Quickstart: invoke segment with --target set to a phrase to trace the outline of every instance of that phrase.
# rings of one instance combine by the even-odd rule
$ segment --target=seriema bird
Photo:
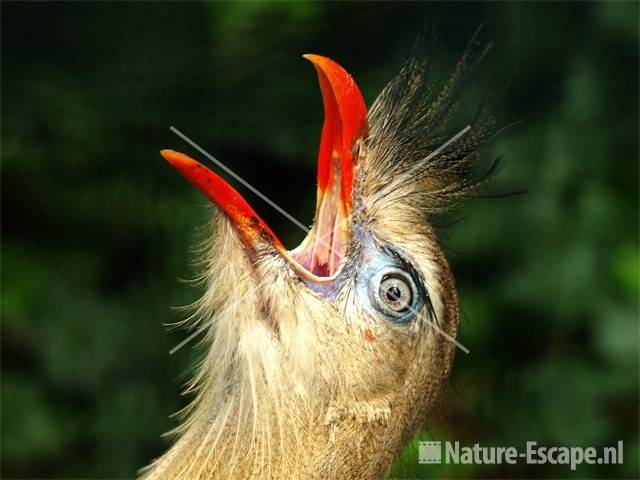
[[[487,176],[474,174],[480,148],[493,128],[489,109],[481,106],[471,124],[453,137],[445,136],[447,121],[462,81],[485,53],[472,41],[450,78],[438,92],[427,79],[431,61],[409,60],[397,78],[388,84],[367,113],[361,93],[349,74],[333,60],[317,55],[304,55],[317,70],[325,112],[318,159],[317,206],[313,226],[301,245],[289,251],[237,191],[209,169],[183,154],[163,149],[162,156],[216,205],[211,240],[203,252],[205,292],[191,321],[211,325],[206,335],[209,350],[186,390],[195,396],[185,411],[172,448],[142,471],[144,479],[242,479],[246,478],[327,479],[382,478],[395,457],[425,421],[452,368],[458,324],[458,300],[454,280],[430,221],[431,215],[474,193]]]

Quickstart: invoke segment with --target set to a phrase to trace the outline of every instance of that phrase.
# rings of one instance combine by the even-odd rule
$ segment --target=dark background
[[[638,3],[242,3],[2,3],[2,478],[128,478],[167,446],[159,436],[176,424],[168,416],[187,402],[178,394],[194,352],[186,347],[171,357],[167,352],[188,334],[183,331],[167,332],[163,325],[183,317],[169,308],[195,301],[200,291],[176,280],[193,277],[190,249],[209,214],[203,198],[159,158],[160,148],[174,148],[205,160],[168,129],[173,124],[297,217],[310,223],[315,203],[315,161],[323,112],[315,72],[300,55],[313,51],[334,58],[353,74],[369,104],[399,68],[417,35],[435,21],[439,34],[434,80],[446,78],[475,29],[485,21],[482,39],[496,42],[493,51],[466,90],[473,100],[488,86],[498,94],[513,78],[497,113],[501,124],[526,120],[492,142],[491,153],[505,157],[505,167],[486,193],[499,194],[526,189],[528,195],[470,201],[441,236],[457,279],[463,312],[461,340],[472,352],[459,355],[444,406],[427,424],[419,439],[458,440],[464,445],[523,446],[528,439],[550,446],[609,446],[625,440],[624,466],[580,466],[574,473],[566,466],[418,466],[415,441],[391,469],[394,477],[638,477]],[[290,248],[302,240],[304,234],[232,180]],[[463,101],[452,134],[464,127],[474,111],[474,101]]]

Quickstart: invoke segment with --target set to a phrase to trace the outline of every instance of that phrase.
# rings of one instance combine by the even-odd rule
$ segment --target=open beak
[[[171,150],[162,150],[161,155],[186,178],[199,189],[226,214],[237,229],[246,246],[255,249],[261,242],[267,242],[284,255],[296,271],[311,280],[320,281],[336,277],[345,257],[351,228],[350,218],[354,177],[354,164],[353,151],[357,140],[366,138],[368,131],[366,108],[359,89],[349,74],[334,61],[318,55],[308,54],[303,57],[312,62],[317,72],[323,99],[325,116],[318,158],[318,177],[317,202],[314,223],[309,233],[300,246],[288,252],[281,242],[238,192],[212,171],[185,155]]]

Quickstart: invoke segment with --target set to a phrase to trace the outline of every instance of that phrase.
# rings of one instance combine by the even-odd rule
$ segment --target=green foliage
[[[464,220],[441,232],[457,280],[463,313],[460,339],[472,352],[458,354],[451,387],[419,436],[405,450],[389,473],[398,478],[638,477],[638,309],[640,252],[638,237],[638,3],[352,3],[287,2],[135,3],[2,4],[2,478],[129,478],[167,445],[159,436],[176,424],[167,417],[187,402],[178,394],[186,367],[195,356],[188,347],[169,357],[168,351],[187,334],[162,327],[183,317],[171,308],[195,301],[199,290],[175,280],[195,275],[188,262],[196,228],[209,217],[202,198],[162,162],[157,151],[167,147],[194,153],[167,128],[174,124],[297,217],[311,221],[315,199],[315,156],[323,115],[313,70],[299,55],[312,51],[335,58],[356,77],[368,104],[398,69],[424,23],[438,22],[436,79],[444,78],[479,24],[486,21],[484,38],[495,41],[494,49],[463,97],[452,132],[458,131],[474,113],[474,101],[487,86],[498,94],[517,67],[496,113],[501,124],[524,120],[494,140],[489,155],[503,155],[505,166],[486,194],[528,190],[526,195],[471,201],[455,216]],[[563,466],[457,466],[417,464],[417,440],[458,440],[463,444],[523,446],[528,439],[549,445],[609,446],[625,440],[625,464],[620,466],[582,465],[574,472]],[[249,199],[291,248],[304,234],[249,194]]]

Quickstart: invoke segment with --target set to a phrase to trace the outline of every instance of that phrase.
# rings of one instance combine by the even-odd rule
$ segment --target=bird
[[[368,110],[354,78],[339,63],[318,54],[303,55],[316,68],[325,114],[319,145],[315,217],[307,236],[297,248],[289,250],[247,202],[228,182],[193,158],[173,150],[161,150],[162,157],[211,201],[213,211],[200,257],[204,293],[185,325],[204,328],[205,352],[185,390],[193,399],[179,415],[180,425],[170,433],[174,444],[139,472],[142,479],[381,479],[403,447],[417,434],[444,391],[453,365],[459,326],[459,294],[432,218],[455,207],[461,200],[473,197],[495,172],[495,163],[482,170],[483,148],[495,130],[491,105],[483,100],[468,125],[451,138],[451,116],[463,85],[487,52],[473,36],[450,76],[439,86],[431,80],[432,55],[411,55],[395,78],[389,82]]]

